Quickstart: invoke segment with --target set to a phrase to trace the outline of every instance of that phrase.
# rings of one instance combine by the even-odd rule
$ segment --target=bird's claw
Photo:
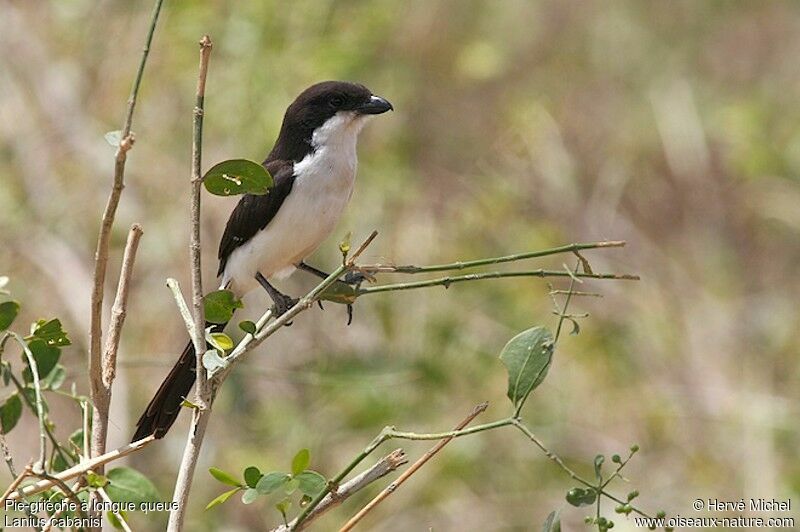
[[[273,313],[276,319],[280,317],[287,312],[298,303],[299,300],[296,298],[292,298],[288,296],[282,294],[274,300]],[[285,323],[285,326],[291,326],[293,322],[289,322]]]
[[[350,326],[352,322],[353,316],[353,306],[352,304],[348,304],[346,305],[348,318],[347,322],[347,326]]]
[[[351,271],[346,274],[342,280],[346,284],[357,287],[361,285],[367,278],[366,275],[361,272],[355,271]]]

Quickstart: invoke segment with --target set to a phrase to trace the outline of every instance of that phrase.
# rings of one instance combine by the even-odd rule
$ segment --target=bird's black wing
[[[242,197],[230,216],[221,240],[218,253],[219,263],[218,276],[223,274],[228,259],[235,249],[249,241],[273,219],[291,190],[295,179],[294,173],[293,162],[284,160],[272,160],[263,164],[273,177],[274,185],[266,195],[253,195],[247,194]]]

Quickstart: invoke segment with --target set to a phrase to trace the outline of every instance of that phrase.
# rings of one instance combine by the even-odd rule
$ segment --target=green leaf
[[[228,363],[225,359],[221,357],[217,351],[213,349],[206,352],[203,356],[203,365],[208,371],[213,373],[220,369],[227,367]]]
[[[69,441],[78,449],[83,449],[83,442],[84,436],[83,429],[76,429],[69,437]]]
[[[282,515],[285,522],[286,520],[286,515],[292,504],[291,500],[288,496],[274,506]]]
[[[20,307],[19,303],[16,301],[7,301],[0,304],[0,332],[8,329],[16,318],[18,314]]]
[[[109,481],[105,476],[97,474],[90,471],[86,473],[86,479],[89,487],[98,488],[103,487],[107,485]]]
[[[596,499],[596,493],[594,489],[590,488],[585,489],[581,488],[573,488],[567,493],[566,498],[567,502],[573,506],[578,507],[592,505]]]
[[[234,347],[234,342],[227,334],[218,332],[212,333],[206,333],[206,339],[208,343],[218,350],[222,352],[228,351]]]
[[[27,344],[36,363],[39,379],[41,380],[48,376],[55,367],[60,355],[60,349],[47,343],[44,339],[39,338],[35,338]],[[24,358],[26,366],[22,373],[24,381],[29,383],[33,381],[33,376],[26,356]]]
[[[288,495],[293,494],[299,487],[299,481],[295,478],[291,478],[284,486],[284,492]]]
[[[250,504],[256,500],[260,494],[257,490],[252,488],[247,488],[244,492],[242,496],[242,502],[245,504]]]
[[[506,367],[508,372],[508,388],[507,395],[516,407],[521,408],[528,396],[544,379],[552,360],[553,350],[553,336],[546,328],[536,326],[521,333],[510,340],[503,349],[499,357]]]
[[[550,513],[544,523],[542,528],[542,532],[561,532],[560,512],[556,510]]]
[[[209,473],[217,480],[223,483],[231,486],[240,487],[244,487],[242,483],[233,476],[233,475],[215,467],[209,468]]]
[[[267,170],[261,165],[255,162],[244,159],[232,159],[217,164],[207,171],[203,178],[203,182],[207,191],[214,195],[225,196],[244,194],[250,194],[261,195],[266,194],[273,185],[273,179]]]
[[[250,320],[246,320],[239,323],[239,328],[243,331],[252,335],[254,335],[256,331],[256,324]]]
[[[35,325],[32,334],[34,337],[39,338],[47,342],[48,345],[59,347],[63,347],[71,345],[71,343],[66,332],[62,330],[62,325],[59,319],[55,318],[48,321],[44,320],[39,320]]]
[[[256,486],[258,492],[265,495],[273,492],[280,488],[291,479],[289,474],[278,472],[269,472],[261,477]]]
[[[243,474],[246,484],[251,488],[256,488],[256,486],[262,476],[261,472],[258,468],[254,466],[250,466],[245,469]]]
[[[125,529],[121,522],[113,512],[106,512],[106,516],[111,525],[116,529],[121,530]],[[123,519],[127,519],[127,512],[120,510],[119,514]]]
[[[57,390],[62,385],[66,378],[66,370],[64,366],[60,364],[56,364],[52,371],[48,375],[40,384],[44,389]]]
[[[307,468],[310,462],[310,453],[308,449],[304,448],[297,452],[292,461],[291,469],[292,475],[297,475],[303,471]]]
[[[104,134],[105,140],[113,147],[117,148],[122,140],[122,130],[113,130],[115,131],[110,131]]]
[[[130,502],[138,504],[144,502],[159,502],[161,498],[155,486],[149,479],[139,472],[131,468],[125,467],[118,467],[107,472],[108,483],[105,487],[107,493],[113,502]]]
[[[304,494],[311,497],[315,497],[324,490],[327,484],[326,478],[318,472],[311,470],[305,470],[294,477],[299,483],[299,489]]]
[[[604,456],[598,454],[594,460],[594,469],[596,477],[599,481],[602,477],[601,470],[603,464],[605,460]]]
[[[236,298],[233,292],[229,290],[218,290],[208,294],[203,298],[205,317],[206,321],[217,324],[226,324],[232,317],[235,309],[240,308],[244,308],[242,302]]]
[[[221,494],[208,503],[204,510],[208,510],[227,501],[229,498],[241,489],[237,487]]]
[[[21,417],[22,411],[22,403],[18,394],[15,391],[0,407],[0,426],[3,434],[8,434],[15,426]]]
[[[70,464],[63,458],[60,453],[55,453],[51,461],[52,467],[52,471],[57,473],[65,470],[69,468]]]

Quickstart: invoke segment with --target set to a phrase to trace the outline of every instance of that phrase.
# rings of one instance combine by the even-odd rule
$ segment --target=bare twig
[[[301,525],[296,526],[297,518],[287,525],[282,525],[272,530],[272,532],[287,532],[291,530],[298,531],[307,528],[315,520],[331,509],[339,505],[352,495],[395,470],[409,461],[402,449],[397,449],[383,458],[371,467],[340,486],[335,492],[328,493],[313,510],[307,516]]]
[[[195,323],[190,310],[181,291],[179,283],[174,278],[168,278],[166,284],[172,293],[179,311],[183,319],[188,332],[192,336],[194,335],[196,330]]]
[[[412,475],[434,456],[448,443],[453,439],[453,435],[442,439],[413,464],[385,489],[374,498],[355,515],[341,528],[339,532],[346,532],[350,530],[381,502],[389,496]],[[482,403],[474,408],[472,412],[453,429],[459,431],[468,425],[473,419],[486,410],[488,403]]]
[[[566,253],[576,253],[582,250],[625,246],[626,241],[598,241],[600,242],[575,243],[548,249],[489,258],[434,265],[422,266],[410,265],[400,266],[380,264],[359,266],[359,270],[365,273],[400,273],[415,274],[467,269],[481,266],[497,264]]]
[[[4,452],[6,461],[15,478],[5,491],[0,500],[5,501],[11,493],[15,491],[22,481],[30,475],[32,469],[32,465],[27,467],[18,476],[14,472],[14,467],[10,455],[7,451],[4,440],[3,441]]]
[[[149,436],[140,440],[111,451],[102,455],[76,465],[55,475],[50,479],[46,480],[42,480],[34,484],[27,486],[8,496],[8,500],[15,500],[40,493],[56,485],[56,481],[66,481],[76,477],[84,475],[87,471],[97,469],[98,467],[121,458],[139,450],[155,440],[154,436]]]
[[[208,65],[213,44],[209,36],[205,34],[200,41],[200,58],[193,123],[193,142],[191,179],[192,193],[191,222],[192,228],[190,246],[192,273],[192,318],[193,324],[191,336],[196,355],[196,375],[197,379],[195,401],[198,406],[193,412],[192,422],[183,455],[173,496],[173,502],[177,503],[175,510],[171,512],[168,527],[169,531],[178,531],[182,529],[187,509],[190,488],[208,421],[214,393],[208,379],[202,360],[206,345],[204,333],[205,327],[201,270],[200,215],[201,195],[202,132],[205,90]]]
[[[122,514],[118,511],[112,509],[112,512],[117,519],[119,523],[121,528],[126,532],[133,532]],[[106,501],[113,509],[113,501],[109,496],[104,488],[101,487],[96,490],[104,501]]]
[[[94,394],[93,398],[94,406],[92,435],[92,449],[100,454],[104,453],[106,448],[109,412],[112,386],[115,377],[117,356],[121,335],[127,312],[127,301],[132,273],[140,238],[144,232],[139,224],[133,224],[130,229],[126,243],[118,286],[112,310],[111,321],[101,362],[101,382],[99,387],[93,387]],[[97,473],[102,474],[102,467]]]
[[[89,360],[89,369],[90,391],[92,402],[96,404],[96,399],[103,389],[103,371],[101,345],[102,337],[102,313],[110,237],[117,209],[124,186],[124,175],[127,153],[133,147],[134,137],[131,131],[135,107],[140,86],[163,0],[155,0],[148,31],[137,71],[128,102],[125,121],[120,135],[121,139],[115,155],[115,166],[112,188],[102,218],[95,255],[94,280],[91,301],[91,312]],[[104,438],[92,438],[92,455],[98,456],[104,453]],[[95,423],[95,430],[100,430],[101,424]]]

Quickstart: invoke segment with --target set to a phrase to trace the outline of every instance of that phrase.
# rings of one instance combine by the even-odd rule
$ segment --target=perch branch
[[[175,531],[182,530],[186,515],[190,488],[208,421],[213,400],[213,391],[208,381],[202,359],[206,349],[201,266],[200,218],[201,196],[202,135],[205,91],[209,60],[213,45],[209,36],[205,34],[199,41],[200,53],[195,107],[193,113],[193,134],[191,180],[191,237],[190,242],[192,290],[192,321],[191,336],[196,356],[196,383],[195,401],[198,407],[193,410],[193,417],[176,482],[173,497],[176,509],[170,513],[168,530]]]

